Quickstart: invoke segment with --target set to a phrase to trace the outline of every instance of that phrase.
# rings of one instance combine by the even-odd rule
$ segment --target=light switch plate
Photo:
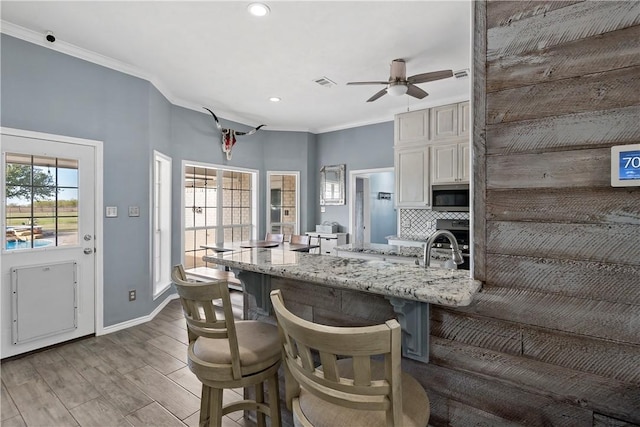
[[[139,217],[140,215],[140,210],[138,206],[129,206],[128,211],[128,216],[131,217]]]
[[[107,206],[106,209],[106,217],[117,217],[118,215],[116,206]]]

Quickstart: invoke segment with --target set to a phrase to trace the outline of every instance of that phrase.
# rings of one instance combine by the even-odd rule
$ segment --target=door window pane
[[[276,172],[268,172],[268,177],[267,181],[268,187],[267,199],[269,203],[268,219],[267,229],[274,233],[281,233],[287,235],[296,234],[299,227],[298,220],[299,215],[298,210],[298,188],[299,172],[284,173]]]
[[[10,250],[27,249],[48,246],[78,245],[78,160],[7,153],[5,166],[6,198],[6,211],[7,227],[5,235],[5,249]]]
[[[235,171],[197,166],[185,166],[185,241],[193,242],[193,246],[185,244],[185,268],[192,268],[206,264],[201,259],[206,252],[199,246],[204,244],[212,245],[228,243],[251,239],[252,230],[255,226],[253,223],[254,213],[252,188],[255,172],[249,172]]]

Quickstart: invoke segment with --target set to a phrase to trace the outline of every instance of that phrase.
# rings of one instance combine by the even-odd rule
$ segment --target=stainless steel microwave
[[[432,196],[431,200],[432,204],[432,210],[437,211],[460,212],[469,212],[469,184],[456,184],[454,185],[432,185]]]

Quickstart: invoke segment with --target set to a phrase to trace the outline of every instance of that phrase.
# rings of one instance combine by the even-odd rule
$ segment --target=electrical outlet
[[[401,222],[401,227],[404,228],[410,228],[411,226],[411,220],[409,219],[403,219]]]
[[[129,293],[129,301],[133,301],[136,300],[136,290],[130,290]]]

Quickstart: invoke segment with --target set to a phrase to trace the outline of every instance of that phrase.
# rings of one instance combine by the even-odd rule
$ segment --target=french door
[[[0,148],[2,156],[2,222],[5,232],[2,239],[0,271],[1,277],[1,336],[2,358],[22,353],[94,333],[96,329],[96,257],[95,253],[96,223],[96,145],[82,144],[69,138],[47,139],[39,134],[3,130]]]

